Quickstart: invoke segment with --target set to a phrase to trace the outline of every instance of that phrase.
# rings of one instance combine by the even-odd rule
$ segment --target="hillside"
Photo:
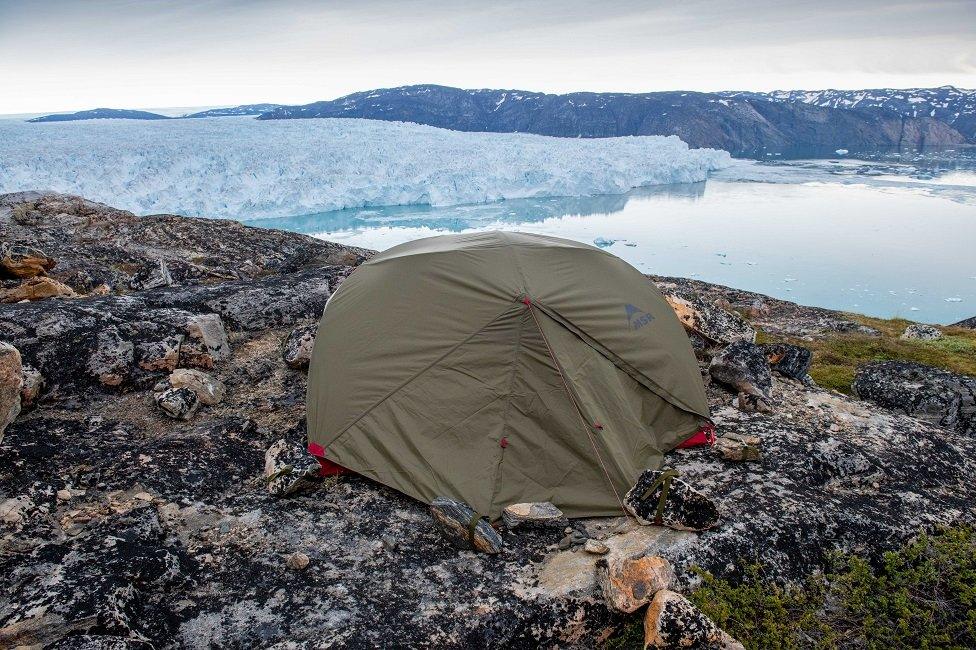
[[[150,112],[137,110],[121,109],[98,108],[90,110],[80,111],[72,113],[47,115],[27,120],[29,122],[41,123],[46,122],[58,122],[103,119],[163,120],[172,119],[166,116]]]

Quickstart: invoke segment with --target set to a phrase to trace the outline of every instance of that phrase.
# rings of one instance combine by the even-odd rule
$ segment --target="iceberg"
[[[439,206],[493,202],[501,199],[619,194],[641,186],[705,181],[710,172],[732,164],[727,151],[692,148],[675,136],[648,136],[595,139],[559,138],[534,135],[460,132],[415,124],[357,119],[259,120],[226,117],[157,121],[123,120],[37,124],[0,119],[0,192],[42,189],[72,193],[140,213],[169,213],[237,219],[288,216],[359,207],[416,204]]]

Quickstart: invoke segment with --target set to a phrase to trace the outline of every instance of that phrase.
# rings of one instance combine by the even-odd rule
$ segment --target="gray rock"
[[[55,266],[55,260],[49,257],[37,248],[27,245],[0,241],[0,275],[5,275],[17,278],[28,278],[43,275]]]
[[[89,358],[87,366],[90,373],[96,377],[100,383],[106,386],[119,386],[127,379],[134,362],[134,346],[132,342],[123,338],[115,326],[110,326],[97,333],[97,341],[94,351]]]
[[[859,367],[852,386],[854,393],[862,399],[869,400],[889,409],[894,409],[925,421],[969,435],[976,435],[976,378],[957,374],[918,363],[891,361],[869,363]]]
[[[709,367],[709,373],[713,379],[740,392],[768,403],[772,396],[772,378],[765,350],[762,346],[744,341],[738,341],[728,346],[712,358]]]
[[[223,400],[226,390],[224,384],[207,373],[191,369],[177,369],[171,373],[168,379],[168,385],[173,388],[188,388],[194,392],[199,402],[204,405],[215,405]]]
[[[285,361],[288,366],[295,369],[308,369],[313,349],[318,326],[318,321],[294,328],[290,333],[283,347],[282,354]]]
[[[129,281],[129,287],[134,290],[140,291],[158,288],[173,285],[173,280],[166,262],[163,258],[147,262],[141,267]]]
[[[154,400],[157,406],[168,416],[175,419],[183,420],[187,420],[191,418],[198,408],[200,403],[195,392],[189,388],[170,388],[156,394]]]
[[[756,331],[743,319],[735,313],[719,308],[697,294],[681,290],[675,287],[661,286],[662,293],[691,337],[700,337],[709,346],[724,345],[738,341],[755,342]]]
[[[38,398],[44,386],[44,379],[42,374],[36,369],[30,366],[24,365],[22,371],[23,381],[21,391],[21,404],[23,408],[32,405]]]
[[[274,443],[265,453],[264,475],[269,494],[279,497],[289,496],[315,487],[319,482],[320,465],[316,459],[307,452],[303,444],[283,438]]]
[[[565,524],[565,518],[562,511],[549,502],[540,502],[536,503],[526,503],[510,504],[503,509],[502,520],[507,528],[512,529],[524,524],[534,526],[559,527]]]
[[[942,331],[931,325],[917,323],[913,323],[907,327],[900,337],[903,340],[919,340],[928,341],[941,339],[943,336]]]
[[[672,478],[666,496],[660,521],[655,521],[665,483],[661,481],[664,471],[645,470],[624,497],[624,507],[643,525],[663,525],[677,530],[702,531],[715,527],[718,523],[719,513],[714,503],[707,496],[679,478]]]
[[[805,383],[809,382],[809,371],[813,361],[812,351],[804,347],[788,344],[768,344],[761,346],[767,357],[771,370],[785,376]]]

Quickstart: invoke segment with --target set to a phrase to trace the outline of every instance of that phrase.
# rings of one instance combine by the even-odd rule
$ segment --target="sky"
[[[266,102],[293,104],[329,99],[360,90],[430,82],[468,88],[511,88],[551,92],[579,91],[740,90],[952,86],[976,88],[976,0],[887,1],[863,0],[691,0],[595,1],[589,0],[454,1],[386,0],[0,0],[0,114],[55,112],[101,107],[124,108],[197,107]]]

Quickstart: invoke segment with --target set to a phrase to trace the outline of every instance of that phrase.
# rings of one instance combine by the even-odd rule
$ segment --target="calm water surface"
[[[573,198],[543,198],[441,208],[413,206],[348,210],[248,223],[311,234],[324,239],[381,250],[409,240],[439,234],[498,229],[549,234],[600,245],[647,273],[691,277],[759,292],[792,301],[884,317],[902,316],[925,322],[950,323],[976,314],[976,151],[966,150],[920,155],[868,154],[858,159],[741,161],[702,184],[637,189],[626,195]]]

